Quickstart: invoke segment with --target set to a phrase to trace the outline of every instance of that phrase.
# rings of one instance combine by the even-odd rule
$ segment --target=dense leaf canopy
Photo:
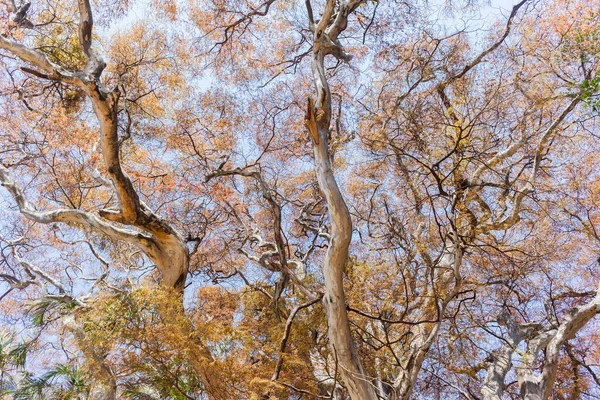
[[[130,0],[4,0],[0,7],[0,306],[0,397],[11,399],[349,399],[353,400],[464,399],[600,399],[600,330],[596,316],[600,311],[600,0],[524,0],[519,2],[383,0]]]

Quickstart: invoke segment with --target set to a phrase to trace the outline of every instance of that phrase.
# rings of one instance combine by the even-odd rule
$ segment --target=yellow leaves
[[[235,380],[240,368],[235,359],[229,361],[228,353],[233,346],[233,339],[219,330],[219,323],[216,319],[210,320],[190,319],[184,312],[180,293],[170,289],[145,286],[126,291],[121,291],[111,294],[103,293],[90,303],[90,308],[81,311],[80,319],[83,324],[88,343],[103,354],[109,354],[113,363],[120,364],[131,373],[144,373],[151,377],[159,371],[158,378],[151,380],[159,389],[172,387],[173,374],[181,375],[178,379],[194,377],[190,384],[195,380],[201,380],[203,389],[213,394],[213,398],[226,399],[229,391],[228,386]],[[226,303],[225,296],[217,291],[208,289],[203,292],[202,299]],[[220,310],[211,308],[204,316],[211,312]],[[216,334],[211,335],[214,326]]]
[[[332,245],[296,220],[302,214],[311,226],[332,233],[326,205],[318,186],[302,117],[306,97],[313,89],[309,64],[312,44],[309,31],[298,27],[293,2],[276,1],[267,16],[227,28],[249,9],[256,11],[259,4],[220,0],[203,3],[152,0],[154,20],[119,25],[124,28],[106,42],[108,67],[104,82],[107,88],[120,87],[119,134],[123,141],[120,158],[142,201],[191,239],[200,238],[189,269],[200,288],[194,298],[187,287],[185,314],[178,294],[151,287],[127,288],[100,295],[81,316],[91,343],[109,354],[120,372],[179,376],[179,367],[201,377],[210,377],[210,384],[239,379],[242,389],[256,398],[288,398],[290,389],[270,381],[289,310],[306,300],[294,281],[287,286],[277,310],[269,298],[277,275],[262,270],[238,252],[240,246],[256,255],[265,250],[246,238],[257,227],[265,240],[273,240],[273,212],[255,181],[241,176],[205,181],[207,173],[249,165],[263,173],[282,209],[282,232],[290,260],[307,258],[304,282],[312,291],[322,292],[322,256]],[[348,305],[375,316],[397,319],[404,311],[407,322],[437,317],[432,293],[441,298],[450,290],[451,268],[437,262],[453,229],[465,240],[464,276],[484,304],[481,314],[494,309],[504,299],[488,281],[501,278],[537,295],[540,270],[564,279],[568,273],[547,269],[544,263],[575,259],[582,245],[557,243],[556,209],[578,206],[582,216],[600,199],[599,179],[582,178],[595,172],[581,169],[570,179],[554,178],[561,161],[597,165],[597,152],[580,161],[580,148],[546,152],[538,189],[524,200],[523,221],[511,231],[491,234],[471,241],[469,212],[480,218],[488,201],[495,217],[502,218],[497,195],[506,190],[508,202],[520,189],[532,167],[531,148],[561,108],[555,78],[550,77],[557,36],[574,43],[565,56],[567,67],[573,67],[573,50],[592,48],[592,22],[577,24],[582,41],[566,29],[576,17],[557,6],[554,25],[542,34],[537,22],[449,87],[447,105],[434,87],[477,55],[462,34],[434,41],[435,29],[422,32],[411,26],[394,29],[384,12],[364,15],[359,22],[390,33],[374,49],[361,44],[361,36],[351,28],[338,38],[355,57],[349,66],[328,57],[325,67],[333,97],[334,130],[330,150],[337,151],[333,166],[354,223],[351,257],[345,272]],[[104,173],[97,126],[88,122],[90,111],[77,91],[61,89],[61,105],[30,125],[13,116],[5,142],[16,143],[27,156],[34,149],[26,179],[32,176],[40,198],[92,211],[119,204],[111,188],[101,188],[90,174],[95,168]],[[318,304],[297,314],[283,358],[281,380],[315,392],[308,352],[325,346],[326,323],[323,308]],[[388,348],[377,351],[357,340],[370,375],[381,355],[383,376],[393,376],[395,361],[384,356],[387,351],[410,346],[408,336],[431,329],[431,324],[398,324],[389,324]],[[45,50],[52,59],[79,69],[82,61],[72,21],[60,27],[49,26]],[[140,250],[94,238],[111,264],[111,282],[125,278],[125,268],[149,265]],[[487,168],[477,189],[482,202],[465,193],[470,173],[521,136],[529,135],[522,151]],[[384,339],[378,320],[352,314],[352,331],[365,341]],[[459,307],[450,325],[477,322],[477,311],[461,294],[441,316],[446,319]],[[231,275],[227,290],[197,278],[205,273],[217,283]],[[557,187],[570,194],[585,192],[586,201],[564,197]],[[203,52],[225,37],[228,41],[205,58]],[[588,211],[591,225],[600,222],[597,209]],[[197,27],[183,25],[189,9]],[[533,204],[542,197],[550,200],[552,208]],[[42,100],[33,100],[34,108],[48,109]],[[443,351],[445,335],[431,351]],[[532,64],[520,51],[540,57]],[[456,367],[458,372],[475,377],[474,372]],[[595,254],[586,248],[581,261]],[[456,334],[456,342],[474,338]],[[502,25],[482,45],[495,39]],[[345,132],[360,131],[358,140]],[[202,76],[205,61],[210,71]]]
[[[50,60],[73,71],[82,71],[85,65],[86,59],[79,41],[77,31],[63,24],[52,24],[48,30],[47,34],[42,36],[37,36],[35,41],[38,48],[48,56]]]
[[[152,29],[142,22],[137,22],[128,30],[115,34],[107,48],[110,59],[117,67],[119,73],[124,73],[128,70],[142,66],[157,63],[159,67],[165,54],[166,38],[163,32]]]
[[[110,349],[121,343],[151,343],[159,338],[162,344],[172,351],[188,352],[192,349],[189,344],[194,336],[189,322],[183,312],[180,295],[173,290],[156,287],[141,287],[130,292],[123,291],[112,295],[105,293],[94,299],[89,310],[83,310],[81,318],[88,340],[95,346]]]
[[[250,395],[249,400],[278,400],[286,398],[289,396],[289,390],[283,385],[277,382],[274,382],[268,379],[258,377],[254,377],[250,382],[250,387],[254,389]]]
[[[216,286],[201,287],[198,292],[197,303],[194,309],[195,311],[196,330],[203,328],[198,334],[208,340],[216,342],[229,338],[235,333],[234,322],[234,318],[239,307],[238,303],[239,295],[230,293]]]
[[[396,269],[391,265],[384,262],[360,263],[350,261],[347,265],[346,271],[349,303],[361,307],[367,304],[376,309],[382,311],[396,302],[401,294],[402,290],[400,285],[398,285],[398,274]]]

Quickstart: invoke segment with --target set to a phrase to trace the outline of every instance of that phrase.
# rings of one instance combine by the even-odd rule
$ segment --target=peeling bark
[[[331,121],[331,95],[325,72],[324,62],[325,56],[329,54],[346,59],[343,49],[337,40],[337,35],[346,28],[348,15],[359,5],[361,1],[347,1],[340,4],[336,18],[332,24],[330,20],[334,12],[335,2],[331,0],[326,3],[324,14],[314,30],[312,70],[317,100],[313,110],[307,110],[309,131],[313,139],[313,151],[317,178],[320,189],[325,197],[331,222],[331,238],[322,267],[325,285],[323,300],[328,322],[328,334],[331,351],[339,366],[340,374],[352,400],[368,400],[376,398],[375,391],[360,362],[350,328],[343,284],[343,272],[348,261],[349,248],[352,237],[352,224],[349,212],[334,175],[329,154],[329,129]]]
[[[17,187],[6,168],[0,169],[0,179],[4,186],[8,188],[24,216],[36,222],[45,223],[55,222],[80,223],[115,238],[136,244],[155,264],[161,273],[161,281],[163,285],[183,290],[189,265],[189,256],[186,244],[182,237],[169,223],[152,212],[149,207],[142,202],[130,179],[122,168],[120,157],[120,146],[118,136],[118,104],[120,94],[118,90],[108,91],[98,83],[105,64],[92,48],[92,38],[93,20],[89,0],[79,0],[80,19],[79,28],[79,39],[88,62],[83,72],[72,72],[52,62],[43,54],[18,43],[11,39],[0,36],[0,48],[7,50],[23,61],[37,68],[36,75],[47,79],[59,81],[75,86],[84,91],[92,103],[100,128],[100,135],[104,162],[120,205],[120,210],[109,209],[100,211],[98,216],[78,210],[59,210],[40,213],[28,205],[24,195]],[[131,226],[138,229],[124,229],[118,224]]]
[[[555,328],[541,333],[529,341],[526,354],[523,358],[522,366],[518,370],[518,381],[522,398],[526,400],[544,400],[551,397],[557,373],[559,353],[562,347],[569,340],[575,337],[578,331],[584,327],[590,320],[600,313],[600,285],[594,298],[584,305],[576,309],[564,319],[562,323]],[[544,359],[541,374],[536,373],[536,363],[538,355],[543,349]]]

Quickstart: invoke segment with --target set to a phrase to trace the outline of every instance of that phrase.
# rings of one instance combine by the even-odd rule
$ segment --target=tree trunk
[[[349,212],[334,176],[328,150],[329,125],[331,120],[331,111],[330,94],[324,71],[324,57],[322,53],[315,53],[313,59],[313,71],[317,92],[319,97],[315,109],[309,109],[307,122],[317,129],[317,135],[313,138],[316,173],[320,189],[325,197],[331,222],[331,240],[322,266],[325,286],[323,301],[327,317],[329,342],[334,359],[339,366],[339,371],[350,395],[353,400],[370,400],[376,398],[374,389],[364,372],[356,350],[350,329],[343,285],[343,273],[348,260],[349,248],[352,236],[352,224]]]

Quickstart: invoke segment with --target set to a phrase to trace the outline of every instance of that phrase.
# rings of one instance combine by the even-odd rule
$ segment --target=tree
[[[599,13],[597,1],[522,0],[486,30],[478,16],[490,13],[490,6],[470,1],[447,4],[345,0],[252,3],[236,1],[172,2],[47,1],[18,4],[11,0],[6,7],[0,44],[3,70],[0,165],[4,207],[0,229],[3,324],[17,338],[21,359],[1,363],[13,397],[112,399],[228,399],[327,398],[360,400],[426,398],[503,399],[592,398],[600,393],[595,316],[600,312],[598,174]]]

